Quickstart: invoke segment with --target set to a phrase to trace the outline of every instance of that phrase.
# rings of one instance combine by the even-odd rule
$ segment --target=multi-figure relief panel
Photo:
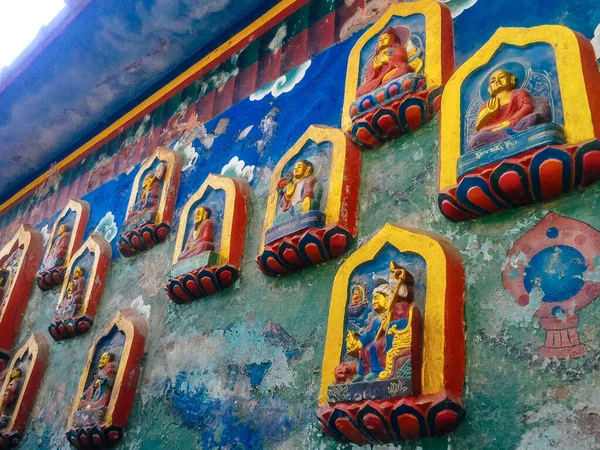
[[[131,309],[124,309],[119,312],[101,335],[96,338],[90,349],[80,381],[66,435],[70,443],[77,448],[111,448],[122,439],[124,430],[133,404],[138,381],[148,333],[148,323]]]
[[[68,265],[72,255],[78,250],[83,240],[83,236],[88,222],[90,212],[90,208],[88,202],[71,200],[58,217],[52,228],[40,269],[37,275],[37,283],[39,288],[44,291],[62,285],[67,265]]]
[[[94,321],[95,313],[103,291],[105,281],[109,271],[112,252],[111,244],[99,235],[92,235],[73,256],[66,270],[65,279],[54,315],[52,324],[48,328],[50,334],[56,341],[73,337],[88,332]]]
[[[502,274],[504,286],[520,306],[532,309],[546,333],[546,339],[540,350],[540,355],[546,358],[577,358],[586,355],[585,344],[580,339],[577,327],[579,322],[578,312],[594,301],[600,293],[600,283],[597,279],[600,253],[600,231],[582,222],[549,212],[538,224],[517,240],[507,255],[507,263]]]
[[[0,252],[0,374],[6,368],[9,358],[14,339],[19,330],[20,323],[28,302],[31,289],[36,278],[36,274],[43,250],[43,239],[40,233],[28,225],[22,225],[12,239]]]
[[[386,142],[417,129],[432,118],[439,109],[443,86],[454,71],[454,50],[452,18],[450,10],[444,5],[433,0],[422,0],[417,2],[392,5],[388,11],[357,41],[349,56],[344,105],[342,116],[342,130],[362,149],[376,148]]]
[[[127,210],[126,218],[121,228],[118,246],[120,253],[126,257],[133,256],[152,248],[157,244],[164,241],[168,235],[172,224],[175,205],[182,167],[182,158],[181,153],[159,147],[154,154],[143,163],[135,178]]]
[[[0,392],[0,449],[8,449],[16,447],[21,440],[40,385],[44,375],[49,354],[49,346],[45,337],[40,332],[31,336],[27,342],[14,356],[8,369],[8,373]]]
[[[317,415],[321,427],[327,434],[340,441],[358,444],[395,442],[444,435],[454,430],[463,418],[462,393],[465,372],[464,309],[465,282],[462,262],[457,251],[442,238],[406,230],[387,224],[373,239],[350,256],[337,273],[332,293]]]
[[[247,214],[247,200],[250,193],[249,185],[244,179],[227,177],[210,174],[204,183],[185,205],[181,216],[169,282],[166,287],[167,294],[176,303],[184,303],[210,295],[229,287],[238,277],[245,241]]]
[[[279,275],[338,257],[346,251],[351,239],[356,236],[360,163],[360,153],[341,131],[329,127],[311,126],[279,162],[273,172],[267,206],[261,249],[257,262],[261,270],[268,275]]]
[[[440,192],[438,202],[442,213],[451,220],[462,221],[508,209],[549,199],[593,183],[600,178],[600,97],[600,75],[592,45],[585,37],[562,26],[542,26],[528,29],[518,28],[499,29],[489,41],[455,73],[447,85],[442,100],[440,136]]]

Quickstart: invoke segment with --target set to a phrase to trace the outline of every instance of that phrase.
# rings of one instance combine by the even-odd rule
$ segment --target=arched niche
[[[103,292],[105,281],[109,271],[112,254],[112,248],[109,242],[99,235],[91,235],[73,256],[66,270],[63,284],[52,323],[48,329],[52,337],[57,341],[74,337],[88,332],[94,322],[95,314]]]
[[[440,128],[440,166],[438,203],[443,215],[454,221],[461,221],[532,203],[543,201],[595,182],[600,178],[600,143],[597,138],[600,134],[600,75],[591,41],[580,34],[560,25],[544,25],[531,28],[500,28],[483,47],[458,69],[447,83],[442,100]],[[480,117],[492,94],[486,87],[497,70],[508,70],[516,79],[514,91],[526,91],[531,98],[531,108],[537,117],[530,125],[514,112],[515,119],[511,120],[512,103],[506,105],[507,125],[488,131]]]
[[[37,275],[37,283],[39,288],[44,291],[49,290],[61,285],[64,279],[65,270],[73,254],[78,250],[81,245],[90,215],[90,207],[88,203],[82,200],[70,200],[67,205],[61,212],[57,218],[52,228],[44,254],[40,270]]]
[[[247,181],[243,179],[210,174],[205,181],[186,203],[181,214],[169,282],[165,289],[170,298],[176,303],[184,303],[207,296],[229,287],[238,277],[244,248],[250,189]],[[201,220],[196,217],[200,208],[204,211]]]
[[[96,337],[90,348],[73,403],[72,412],[68,422],[66,436],[70,443],[77,448],[87,448],[93,443],[94,448],[111,448],[122,439],[124,430],[134,401],[148,334],[148,325],[145,319],[129,308],[119,311],[102,333]]]
[[[21,225],[15,235],[4,247],[0,252],[0,372],[4,369],[8,361],[13,343],[20,326],[22,317],[27,305],[43,250],[43,239],[40,233],[29,225]]]
[[[439,110],[442,88],[454,71],[454,45],[453,26],[450,8],[434,0],[422,0],[415,2],[404,2],[391,5],[381,18],[365,31],[353,47],[348,59],[341,129],[362,149],[375,148],[390,140],[417,129],[432,118]],[[393,51],[396,66],[402,61],[410,67],[400,71],[378,81],[378,75],[384,68],[375,69],[372,62],[380,51],[378,40],[382,34],[390,31],[395,34],[407,53]]]
[[[360,153],[341,131],[333,128],[312,125],[283,156],[277,164],[273,171],[266,211],[260,253],[257,259],[260,269],[268,275],[276,276],[308,266],[315,265],[343,254],[347,249],[351,238],[356,237],[357,227],[359,178],[361,158]],[[292,206],[282,203],[282,191],[286,189],[285,183],[290,183],[297,163],[308,160],[313,167],[312,179],[308,176],[304,185],[295,191],[305,198]],[[301,211],[302,202],[306,199],[305,187],[311,181],[314,191],[321,190],[318,207],[312,203],[309,211]]]
[[[339,440],[362,444],[378,442],[395,442],[408,439],[416,439],[448,433],[458,426],[464,415],[462,397],[465,369],[464,303],[465,291],[465,277],[460,255],[444,238],[387,224],[373,238],[350,256],[340,268],[334,280],[327,329],[327,335],[323,360],[318,415],[320,425],[326,433]],[[414,281],[414,301],[423,308],[421,344],[412,342],[412,368],[421,367],[420,371],[412,376],[412,386],[398,375],[389,378],[381,377],[370,380],[339,380],[336,370],[345,360],[344,351],[350,347],[346,337],[351,327],[350,309],[356,277],[363,270],[379,279],[393,260],[412,273]],[[373,296],[366,293],[366,301],[372,302]],[[334,392],[336,396],[332,398],[331,386],[337,386]],[[367,282],[365,292],[373,291]]]
[[[166,239],[172,225],[175,205],[182,168],[182,156],[180,152],[173,151],[163,147],[158,147],[153,155],[142,164],[134,180],[128,204],[126,217],[122,226],[118,246],[120,253],[126,257],[136,255],[149,249]],[[146,182],[148,187],[143,187]]]

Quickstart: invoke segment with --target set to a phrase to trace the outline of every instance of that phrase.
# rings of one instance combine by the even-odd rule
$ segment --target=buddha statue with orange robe
[[[210,217],[212,212],[208,207],[200,206],[195,210],[193,229],[189,232],[184,249],[181,253],[178,258],[179,261],[192,257],[200,255],[202,253],[215,250],[214,239],[215,222]]]
[[[0,417],[0,430],[6,427],[10,421],[20,394],[23,381],[23,374],[22,369],[16,368],[12,370],[9,383],[4,393],[2,404],[2,409]]]
[[[84,277],[85,271],[80,265],[74,268],[72,280],[68,284],[65,298],[61,304],[56,310],[54,318],[56,320],[64,320],[74,315],[83,303],[85,294],[86,284],[86,278]]]
[[[388,27],[378,38],[377,46],[374,56],[369,62],[365,80],[357,90],[356,95],[360,97],[368,93],[385,84],[393,79],[398,78],[409,73],[415,73],[415,68],[409,62],[409,56],[406,46],[410,39],[410,30],[405,27]]]
[[[55,266],[60,266],[64,265],[72,234],[67,225],[61,224],[53,243],[43,263],[43,268],[49,269]]]
[[[74,425],[77,427],[98,424],[103,418],[111,397],[119,365],[114,362],[115,357],[112,353],[104,352],[101,356],[97,366],[97,370],[90,384],[83,393],[78,409],[74,415]]]
[[[507,70],[498,70],[490,76],[488,92],[491,98],[481,107],[475,126],[476,132],[469,141],[469,149],[473,150],[509,137],[526,130],[536,125],[551,122],[551,111],[548,102],[541,98],[535,98],[525,89],[518,89],[516,76]]]

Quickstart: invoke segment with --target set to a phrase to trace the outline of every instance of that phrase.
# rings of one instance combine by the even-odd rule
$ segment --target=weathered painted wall
[[[252,189],[246,247],[241,278],[230,290],[188,305],[173,305],[164,292],[176,236],[133,260],[115,256],[91,334],[52,344],[48,367],[22,448],[68,449],[64,431],[90,341],[109,323],[117,309],[131,306],[150,320],[150,336],[141,381],[121,449],[200,448],[295,448],[310,449],[349,448],[325,438],[316,425],[315,414],[331,289],[336,270],[346,257],[276,279],[264,277],[253,261],[259,247],[271,170],[279,158],[311,124],[339,125],[346,60],[357,34],[313,58],[268,90],[263,89],[204,124],[192,115],[177,129],[169,133],[170,146],[184,152],[186,161],[177,203],[178,211],[210,171],[219,173],[228,165],[228,173],[247,177]],[[520,307],[503,286],[502,275],[511,246],[549,212],[580,220],[600,230],[600,217],[594,209],[600,199],[600,184],[549,202],[455,225],[443,218],[437,207],[438,119],[413,134],[363,154],[359,217],[359,236],[350,251],[364,243],[387,222],[419,228],[446,236],[462,254],[467,275],[466,323],[467,335],[467,374],[464,401],[468,418],[450,437],[405,444],[401,448],[456,449],[588,449],[600,447],[600,399],[598,377],[600,362],[600,303],[596,301],[580,312],[579,335],[588,352],[581,358],[560,361],[542,358],[538,352],[546,336],[532,307]],[[469,8],[455,18],[455,27],[459,65],[500,26],[563,23],[593,38],[594,24],[600,22],[600,13],[591,0],[499,2],[451,0]],[[115,244],[114,235],[124,218],[126,204],[136,167],[125,167],[122,174],[82,196],[91,206],[89,233],[102,223],[100,231]],[[58,292],[41,293],[36,287],[32,294],[15,347],[22,345],[33,331],[44,331],[51,321]],[[513,16],[508,12],[517,2],[526,13]],[[37,225],[42,230],[47,217]]]

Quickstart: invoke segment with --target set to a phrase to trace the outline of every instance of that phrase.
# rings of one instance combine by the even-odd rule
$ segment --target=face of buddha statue
[[[503,91],[511,91],[515,88],[516,84],[516,78],[511,72],[504,70],[499,70],[494,72],[490,78],[489,87],[490,96],[495,97],[499,93]]]
[[[194,217],[194,221],[197,225],[203,221],[207,218],[208,213],[205,207],[201,206],[196,209]]]
[[[392,37],[389,33],[384,33],[379,36],[378,43],[378,49],[381,50],[389,48],[391,46],[393,38]]]
[[[294,169],[294,179],[299,180],[300,180],[307,177],[311,175],[312,171],[312,167],[311,167],[304,161],[298,161],[295,166]]]
[[[98,364],[98,367],[101,369],[105,368],[109,363],[111,359],[110,355],[108,352],[104,352],[101,357]]]
[[[73,276],[74,279],[78,279],[82,277],[84,272],[82,267],[78,266],[77,266],[74,271]]]
[[[58,236],[60,236],[67,231],[67,229],[65,225],[61,225],[58,230]]]
[[[13,369],[13,370],[11,373],[10,379],[12,380],[16,379],[21,378],[22,374],[20,370],[18,369]]]
[[[378,314],[382,313],[386,310],[388,301],[386,295],[380,292],[375,292],[373,295],[373,308]]]

